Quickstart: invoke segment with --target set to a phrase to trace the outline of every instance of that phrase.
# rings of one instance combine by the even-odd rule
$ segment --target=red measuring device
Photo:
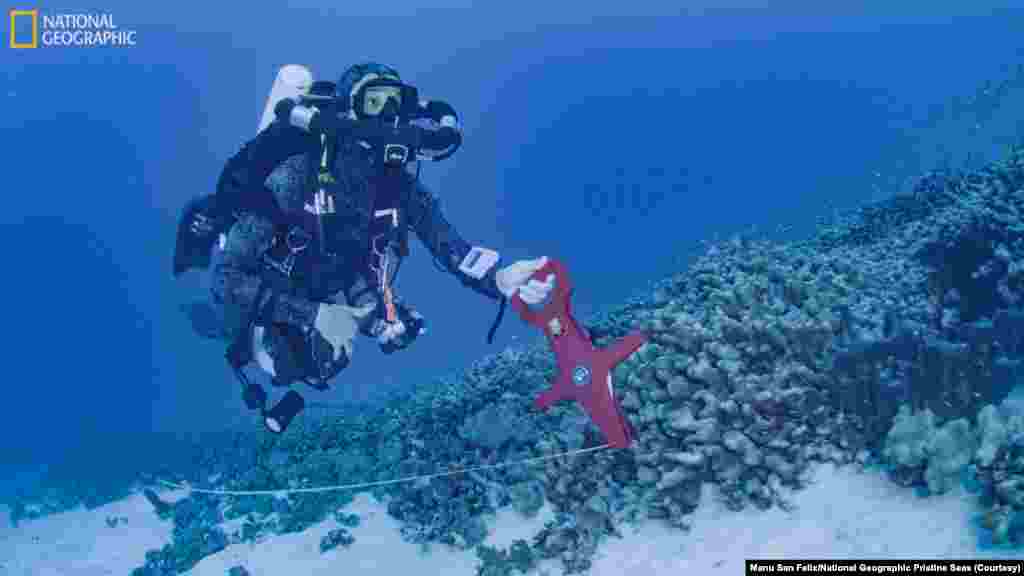
[[[517,293],[511,298],[513,306],[526,322],[543,330],[557,359],[558,374],[551,388],[543,391],[534,402],[541,411],[561,400],[574,400],[580,403],[607,439],[609,446],[617,448],[628,448],[632,442],[633,430],[624,416],[614,395],[612,369],[628,357],[647,341],[647,336],[641,331],[634,332],[601,349],[595,348],[589,334],[581,328],[571,313],[570,297],[573,287],[562,262],[550,260],[531,277],[542,282],[550,273],[555,275],[556,285],[549,301],[541,310],[535,310],[525,303]]]

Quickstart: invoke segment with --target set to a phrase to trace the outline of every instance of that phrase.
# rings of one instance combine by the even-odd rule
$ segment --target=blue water
[[[152,433],[196,432],[249,422],[218,344],[196,339],[178,306],[205,295],[206,282],[198,273],[174,282],[169,271],[177,213],[189,197],[211,191],[224,160],[254,133],[267,91],[279,65],[301,62],[330,80],[356,61],[374,59],[392,64],[425,95],[455,104],[466,126],[466,144],[453,160],[425,169],[424,178],[442,198],[448,216],[465,237],[516,258],[550,255],[565,260],[577,284],[576,307],[584,313],[617,303],[649,282],[677,269],[699,241],[755,227],[769,236],[781,225],[806,234],[820,216],[892,193],[910,176],[933,166],[940,145],[956,158],[993,152],[990,145],[974,145],[947,107],[953,98],[970,98],[986,80],[1006,78],[1023,57],[1024,7],[1015,2],[856,3],[857,9],[825,9],[812,2],[730,3],[627,2],[595,7],[590,2],[440,3],[342,3],[308,0],[283,6],[173,2],[163,6],[121,1],[83,7],[112,13],[120,27],[138,30],[135,48],[0,50],[5,206],[0,212],[4,260],[5,431],[0,437],[0,467],[19,470],[56,462],[131,467],[132,457],[146,452]],[[509,314],[494,347],[483,342],[495,308],[434,269],[419,246],[403,272],[402,292],[431,322],[430,336],[389,359],[366,344],[333,391],[310,399],[338,403],[366,400],[399,388],[429,384],[427,376],[451,371],[532,331]],[[1021,104],[1008,103],[996,119],[1024,118]],[[1006,137],[1005,122],[985,133]],[[41,10],[56,12],[73,7],[49,3]]]

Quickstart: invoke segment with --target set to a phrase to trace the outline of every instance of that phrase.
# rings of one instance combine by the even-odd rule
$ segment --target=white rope
[[[482,465],[445,472],[423,475],[404,477],[381,481],[318,487],[275,490],[260,490],[238,491],[194,488],[186,483],[175,483],[164,480],[157,480],[161,485],[176,489],[182,489],[197,493],[206,494],[240,496],[254,496],[267,495],[280,496],[289,494],[310,493],[319,493],[342,490],[366,488],[445,477],[483,470],[504,468],[512,466],[556,459],[558,458],[602,450],[609,448],[608,443],[599,446],[532,458],[489,465]]]

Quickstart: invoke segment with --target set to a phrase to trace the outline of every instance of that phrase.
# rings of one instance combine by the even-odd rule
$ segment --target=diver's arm
[[[421,241],[446,270],[454,275],[466,286],[490,298],[497,300],[504,298],[496,285],[495,275],[499,267],[498,262],[494,261],[488,266],[482,261],[483,266],[474,267],[467,265],[467,258],[472,259],[473,246],[465,241],[445,218],[435,197],[422,184],[417,184],[409,208],[409,221],[415,232]]]
[[[313,326],[316,316],[318,304],[288,294],[276,293],[269,288],[265,289],[261,273],[263,255],[271,245],[274,235],[274,224],[266,218],[250,213],[241,215],[228,233],[223,255],[213,268],[211,290],[214,299],[225,307],[225,317],[230,325],[226,326],[228,333],[234,334],[245,328],[242,324],[256,306],[257,319],[261,324],[281,323],[303,326]]]

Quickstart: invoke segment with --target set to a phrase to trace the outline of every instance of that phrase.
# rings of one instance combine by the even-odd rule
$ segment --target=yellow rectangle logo
[[[10,48],[19,49],[37,48],[39,32],[38,23],[38,9],[33,9],[29,10],[25,9],[10,9],[10,38],[9,42]],[[17,37],[17,30],[16,23],[19,18],[24,18],[27,17],[31,19],[31,40],[28,42],[18,42]]]

